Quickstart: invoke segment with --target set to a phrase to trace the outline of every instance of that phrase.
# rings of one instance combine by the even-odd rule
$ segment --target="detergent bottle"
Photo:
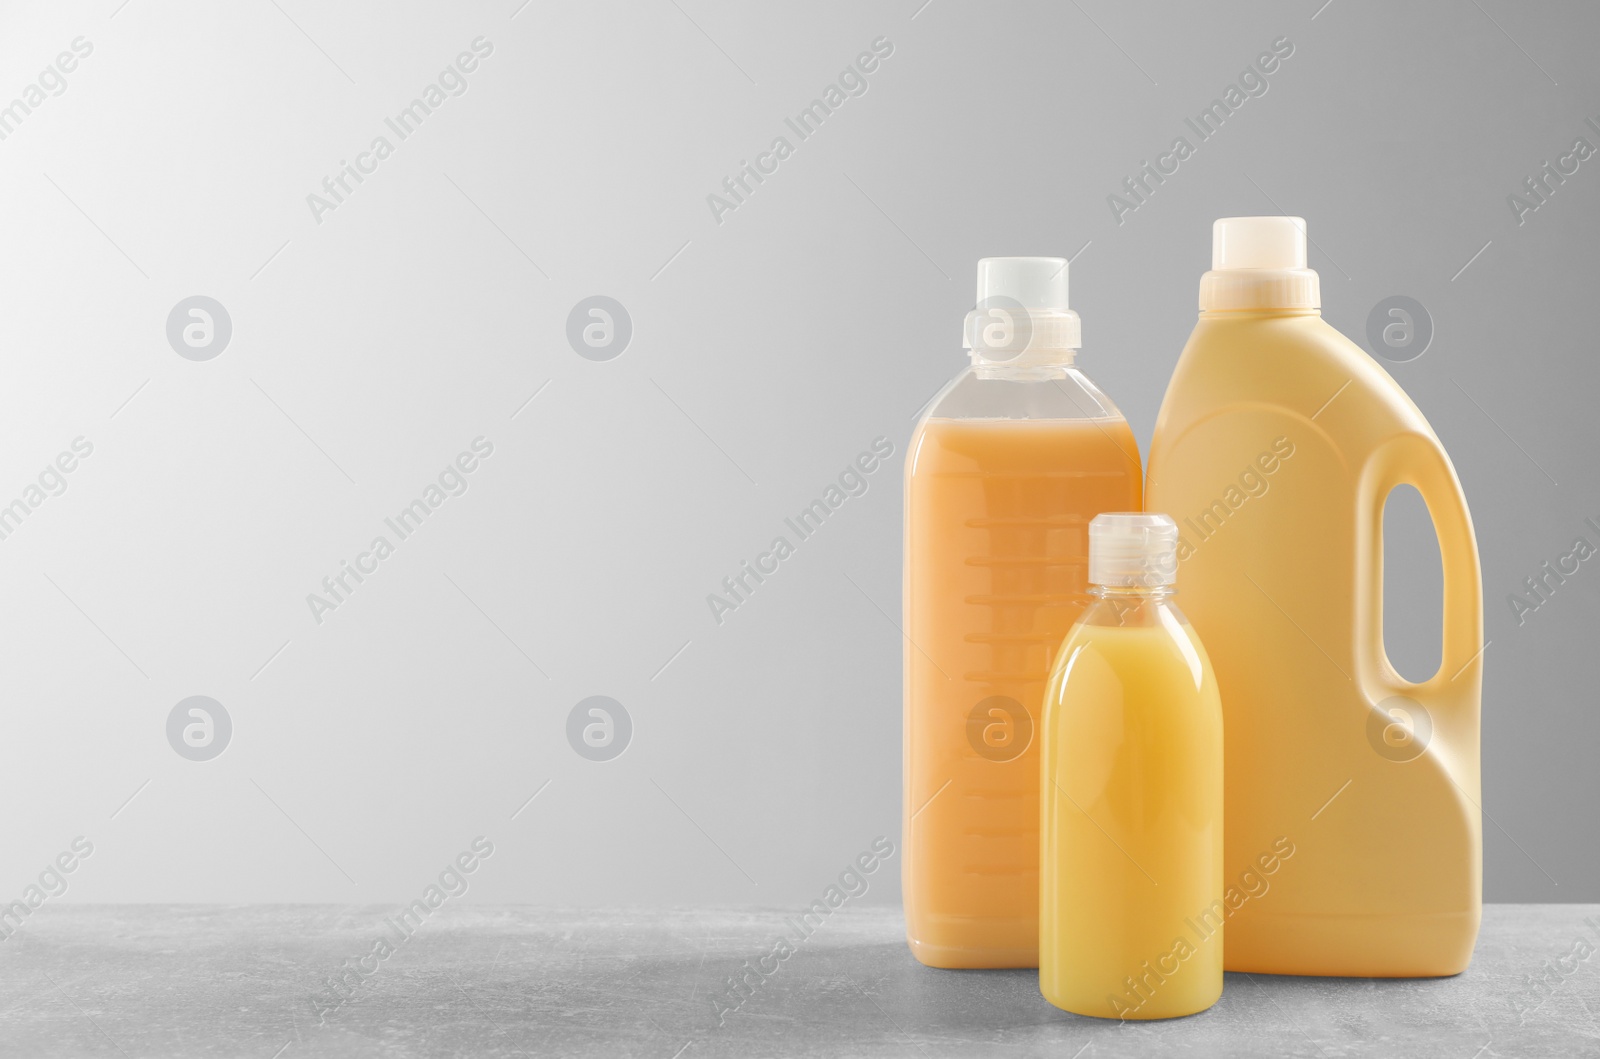
[[[1080,341],[1080,319],[1068,306],[1067,260],[1049,257],[985,258],[978,265],[978,308],[967,316],[966,339],[972,363],[937,396],[914,432],[907,454],[904,589],[904,900],[909,948],[922,963],[945,968],[1037,967],[1039,944],[1039,718],[1055,650],[1089,601],[1086,573],[1089,522],[1102,511],[1138,509],[1142,491],[1140,455],[1128,424],[1112,402],[1073,363]]]
[[[1218,692],[1205,649],[1175,602],[1178,528],[1164,513],[1105,513],[1091,522],[1089,573],[1095,599],[1060,648],[1042,714],[1040,990],[1052,1004],[1077,1014],[1120,1019],[1159,1019],[1193,1014],[1212,1006],[1222,994],[1225,909],[1223,882],[1223,731]]]
[[[1480,700],[1484,643],[1480,570],[1473,528],[1458,478],[1435,433],[1406,393],[1373,359],[1321,319],[1318,276],[1307,267],[1305,222],[1293,217],[1246,217],[1215,221],[1212,268],[1200,281],[1199,321],[1180,357],[1158,417],[1148,465],[1147,503],[1177,520],[1184,609],[1210,655],[1221,696],[1225,736],[1226,969],[1263,973],[1401,977],[1455,975],[1470,962],[1481,915]],[[1383,510],[1390,491],[1403,483],[1416,487],[1425,501],[1439,542],[1443,569],[1442,656],[1435,674],[1417,684],[1399,676],[1383,649]]]

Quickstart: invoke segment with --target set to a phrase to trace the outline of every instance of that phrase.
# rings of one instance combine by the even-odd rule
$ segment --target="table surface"
[[[829,918],[730,1012],[729,978],[771,951],[793,911],[562,910],[447,904],[402,941],[390,907],[252,906],[44,906],[0,945],[0,1054],[26,1056],[439,1056],[584,1055],[694,1059],[710,1055],[1048,1055],[1069,1059],[1132,1055],[1493,1057],[1600,1055],[1600,905],[1488,905],[1472,966],[1455,978],[1418,980],[1326,979],[1229,974],[1219,1004],[1189,1019],[1124,1024],[1072,1016],[1044,1002],[1029,971],[935,971],[917,965],[905,947],[899,909],[845,906]],[[347,972],[350,983],[337,990],[329,980]]]

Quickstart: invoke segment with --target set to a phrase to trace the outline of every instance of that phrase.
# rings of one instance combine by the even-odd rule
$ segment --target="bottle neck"
[[[1090,595],[1097,599],[1129,601],[1145,601],[1158,602],[1167,600],[1177,593],[1174,585],[1135,586],[1090,585]]]
[[[1057,362],[1045,364],[1016,364],[1001,362],[975,361],[972,368],[975,378],[990,381],[1034,382],[1066,379],[1073,364],[1073,354],[1068,350]]]
[[[1321,317],[1320,307],[1262,307],[1247,309],[1225,309],[1221,308],[1203,309],[1199,312],[1200,319],[1219,319],[1236,320],[1250,318],[1311,317]]]
[[[1302,265],[1296,268],[1236,268],[1214,269],[1203,274],[1199,289],[1198,305],[1201,310],[1314,310],[1320,308],[1320,282],[1317,272]]]

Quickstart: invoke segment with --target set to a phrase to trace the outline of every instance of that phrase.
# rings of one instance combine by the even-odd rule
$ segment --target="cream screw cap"
[[[1307,267],[1306,223],[1303,218],[1280,216],[1219,218],[1213,225],[1212,269],[1201,278],[1199,307],[1204,310],[1295,308],[1311,309],[1320,308],[1320,285],[1317,273]]]

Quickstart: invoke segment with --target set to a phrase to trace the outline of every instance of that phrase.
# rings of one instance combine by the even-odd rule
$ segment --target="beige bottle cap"
[[[1293,308],[1320,308],[1320,283],[1316,272],[1308,268],[1306,224],[1303,218],[1282,216],[1218,218],[1213,227],[1212,269],[1201,278],[1199,306],[1202,310]]]

